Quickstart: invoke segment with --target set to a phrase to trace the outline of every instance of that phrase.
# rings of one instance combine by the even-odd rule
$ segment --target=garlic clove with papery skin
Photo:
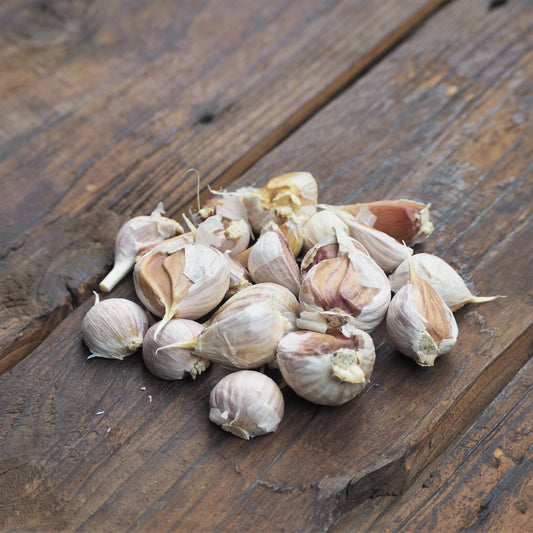
[[[82,336],[85,343],[91,351],[89,358],[97,357],[120,360],[134,353],[142,346],[144,336],[149,327],[149,318],[143,308],[134,302],[123,298],[110,298],[100,301],[99,296],[95,293],[95,302],[82,321]]]
[[[278,345],[276,358],[283,377],[289,386],[300,396],[314,403],[324,405],[341,405],[351,400],[361,393],[369,381],[372,374],[375,358],[375,351],[372,339],[366,332],[347,326],[343,328],[344,335],[338,331],[332,334],[301,330],[289,333],[282,338]]]
[[[162,216],[165,212],[161,201],[150,216],[138,216],[127,221],[118,231],[115,241],[115,256],[113,269],[100,283],[99,288],[105,292],[110,292],[116,285],[123,278],[132,270],[137,256],[144,247],[160,242],[179,233],[183,233],[183,228],[177,221]]]
[[[193,380],[210,366],[209,361],[197,357],[189,350],[173,345],[196,338],[205,330],[204,326],[192,320],[179,318],[173,318],[159,329],[159,323],[153,324],[145,334],[142,351],[144,364],[152,374],[161,379],[170,380],[178,380],[190,375]]]
[[[491,301],[502,296],[492,296],[482,297],[473,295],[460,275],[456,272],[454,268],[441,258],[432,254],[426,253],[421,253],[412,255],[412,263],[417,273],[423,278],[430,283],[447,305],[454,311],[469,303],[479,303]],[[392,292],[396,292],[409,281],[409,261],[403,261],[389,277]]]
[[[302,228],[303,236],[303,249],[307,251],[317,244],[321,240],[330,235],[335,235],[337,231],[344,231],[345,233],[349,233],[349,228],[345,222],[331,210],[326,209],[317,212],[310,217],[305,223]]]
[[[421,366],[433,366],[436,358],[441,355],[448,353],[456,343],[458,332],[458,328],[453,313],[427,280],[417,273],[410,257],[409,266],[409,281],[399,289],[392,299],[387,312],[386,321],[386,327],[390,338],[397,350],[416,361]]]
[[[235,255],[241,253],[248,247],[252,233],[249,223],[244,219],[233,220],[219,215],[213,215],[200,223],[195,232],[195,242],[213,247],[223,252],[227,252],[231,255]]]
[[[246,440],[261,435],[276,431],[284,415],[284,400],[281,391],[276,383],[269,377],[257,371],[243,370],[228,374],[219,381],[212,390],[210,396],[210,408],[209,417],[212,422],[218,425],[224,430]]]

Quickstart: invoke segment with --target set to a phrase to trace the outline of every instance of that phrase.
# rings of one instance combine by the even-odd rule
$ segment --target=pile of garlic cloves
[[[182,224],[165,216],[161,203],[150,216],[135,217],[124,224],[116,236],[114,268],[99,285],[102,292],[109,292],[125,276],[133,271],[134,288],[142,306],[121,298],[98,299],[84,318],[81,331],[92,357],[122,359],[142,348],[144,365],[156,377],[167,380],[196,379],[214,363],[228,369],[228,374],[212,389],[209,418],[228,432],[246,439],[276,430],[283,417],[284,403],[280,385],[265,373],[282,376],[277,380],[311,403],[332,406],[344,404],[359,395],[370,382],[376,357],[372,333],[382,322],[394,347],[421,366],[433,366],[436,358],[449,352],[456,342],[458,330],[453,312],[465,304],[485,302],[498,297],[475,297],[455,270],[439,257],[425,253],[415,254],[412,246],[423,241],[433,230],[428,205],[410,200],[388,200],[347,205],[318,204],[318,184],[310,172],[295,172],[274,177],[263,187],[246,187],[231,191],[217,192]]]

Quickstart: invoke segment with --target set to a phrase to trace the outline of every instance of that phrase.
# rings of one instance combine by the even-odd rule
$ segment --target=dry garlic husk
[[[299,305],[295,296],[287,288],[271,283],[260,283],[241,290],[224,303],[212,316],[204,333],[196,340],[183,346],[195,349],[194,353],[200,357],[216,362],[226,367],[244,369],[257,368],[275,359],[276,346],[285,333],[295,329],[296,319]]]
[[[269,180],[265,186],[259,188],[255,187],[245,187],[235,191],[242,199],[247,211],[247,219],[255,233],[259,234],[267,223],[272,221],[279,225],[290,219],[298,223],[302,223],[317,210],[318,187],[316,181],[310,172],[292,172],[275,177]]]
[[[109,292],[132,270],[138,253],[145,247],[173,236],[179,233],[183,233],[183,229],[177,221],[162,216],[165,212],[161,201],[150,216],[141,216],[135,217],[123,224],[117,234],[115,241],[115,256],[113,269],[100,283],[99,288],[105,292]]]
[[[275,223],[269,223],[269,225],[265,228],[252,248],[248,258],[248,270],[253,279],[256,283],[267,282],[277,283],[289,289],[293,294],[298,295],[300,288],[300,273],[298,265],[294,256],[285,238],[278,227]]]
[[[464,281],[454,268],[441,258],[431,254],[425,253],[421,253],[412,255],[412,262],[417,273],[423,278],[428,281],[448,306],[454,311],[469,303],[480,303],[490,301],[502,296],[492,296],[484,297],[474,296],[468,288]],[[409,261],[403,261],[389,278],[392,291],[397,292],[402,286],[406,284],[409,278]]]
[[[251,276],[247,269],[240,263],[231,257],[227,257],[230,265],[230,277],[228,290],[225,297],[228,298],[232,296],[241,290],[252,285],[253,283]]]
[[[111,298],[101,301],[96,293],[94,304],[84,317],[82,324],[82,335],[85,343],[91,351],[89,358],[98,357],[121,360],[125,357],[134,353],[142,346],[144,336],[149,327],[149,319],[147,313],[137,304],[127,299],[119,298]]]
[[[284,400],[281,391],[276,383],[266,375],[256,371],[242,370],[227,375],[220,380],[211,391],[209,419],[226,431],[238,437],[248,440],[253,437],[276,431],[284,415]]]
[[[160,323],[154,323],[145,334],[142,352],[145,365],[152,374],[159,378],[167,380],[179,380],[189,375],[194,379],[208,368],[210,363],[192,354],[191,350],[173,346],[176,344],[196,338],[205,330],[204,326],[192,320],[179,318],[173,318],[161,327],[158,333]]]
[[[204,220],[214,215],[218,215],[231,220],[246,220],[247,214],[246,208],[239,194],[223,190],[221,191],[212,191],[216,196],[204,202],[198,211],[198,212],[193,215],[195,219]]]
[[[435,359],[451,350],[457,339],[458,329],[453,313],[431,285],[423,277],[419,275],[410,260],[408,282],[399,289],[392,299],[387,312],[386,323],[387,330],[394,345],[403,354],[413,359],[421,366],[433,366]]]
[[[345,222],[349,229],[349,234],[363,245],[374,260],[385,272],[391,272],[396,269],[398,265],[410,256],[414,252],[411,248],[400,243],[395,239],[389,235],[370,226],[358,220],[351,214],[339,207],[329,205],[331,206],[323,206],[331,210]]]
[[[289,386],[299,395],[313,403],[332,406],[346,403],[362,392],[371,376],[375,359],[375,349],[371,337],[363,331],[344,326],[344,335],[336,331],[336,335],[309,331],[290,332],[282,338],[278,345],[277,354],[277,362],[283,377]]]
[[[241,253],[248,247],[252,233],[248,222],[244,219],[233,220],[220,215],[213,215],[200,223],[195,232],[195,242],[213,247],[223,252],[227,252],[231,255],[235,255]]]
[[[303,249],[307,251],[324,238],[330,235],[335,235],[337,231],[344,231],[345,233],[349,233],[349,229],[347,225],[343,220],[330,210],[323,210],[317,212],[308,219],[303,226],[302,230],[303,234]]]
[[[297,322],[299,328],[323,332],[340,327],[345,324],[351,324],[360,329],[371,332],[384,319],[391,296],[389,282],[383,270],[343,232],[339,231],[337,235],[338,247],[337,257],[322,260],[313,265],[303,278],[299,295],[300,305],[300,317]]]
[[[182,318],[197,319],[212,311],[223,299],[229,286],[230,268],[227,258],[223,253],[211,247],[195,243],[186,243],[177,251],[169,255],[160,251],[154,251],[142,257],[136,264],[134,270],[134,284],[137,295],[148,310],[159,317],[163,317],[162,325],[176,315]]]
[[[384,232],[393,237],[400,243],[415,244],[421,242],[429,236],[434,228],[429,211],[430,205],[410,200],[401,199],[399,200],[383,200],[365,203],[361,203],[339,206],[359,220],[376,229]]]

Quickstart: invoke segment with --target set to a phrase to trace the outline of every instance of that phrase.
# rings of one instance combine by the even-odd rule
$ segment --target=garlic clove
[[[284,400],[281,391],[276,383],[266,375],[256,371],[242,370],[227,375],[220,380],[211,391],[209,419],[226,431],[238,437],[248,440],[253,437],[276,431],[284,415]]]
[[[230,277],[228,290],[225,296],[227,298],[231,297],[239,291],[252,285],[253,283],[252,279],[248,271],[242,264],[235,260],[231,257],[227,257],[230,265]]]
[[[428,282],[418,274],[410,259],[409,266],[409,281],[394,295],[388,309],[386,320],[387,331],[395,347],[403,354],[413,359],[421,366],[433,366],[436,358],[450,351],[456,343],[458,332],[457,324],[451,310]]]
[[[293,294],[297,295],[300,289],[300,272],[295,258],[285,238],[276,224],[271,223],[261,234],[257,241],[251,249],[248,259],[248,270],[253,279],[256,283],[267,282],[273,282],[283,286],[290,290]]]
[[[193,380],[210,366],[210,362],[193,355],[192,350],[178,347],[174,345],[195,339],[205,330],[204,326],[192,320],[177,318],[173,318],[161,327],[159,323],[153,324],[145,334],[142,352],[145,365],[152,374],[161,379],[170,380],[178,380],[190,375]]]
[[[294,221],[295,220],[288,219],[278,226],[281,232],[285,238],[291,250],[294,257],[297,257],[301,251],[303,247],[303,238],[302,225]]]
[[[192,231],[189,232],[162,240],[162,241],[142,247],[138,253],[137,260],[142,256],[152,251],[160,251],[166,253],[167,255],[173,253],[182,248],[185,243],[194,243],[194,235]]]
[[[180,233],[183,233],[183,229],[177,221],[161,216],[165,212],[161,201],[150,216],[141,216],[135,217],[123,224],[117,234],[115,241],[115,257],[113,269],[109,273],[100,283],[99,288],[105,292],[109,292],[132,270],[138,253],[145,247],[156,243]]]
[[[341,405],[351,400],[361,393],[369,381],[372,374],[375,358],[374,344],[370,336],[363,331],[352,328],[346,331],[346,336],[339,333],[329,334],[310,331],[299,331],[287,333],[278,344],[276,359],[281,373],[288,385],[300,396],[314,403],[324,405]]]
[[[240,219],[234,220],[218,215],[213,215],[200,223],[195,232],[195,242],[213,247],[223,252],[229,252],[230,255],[235,255],[241,253],[248,247],[252,231],[249,225],[245,219]]]
[[[349,233],[349,229],[346,223],[332,211],[327,209],[315,213],[306,221],[302,228],[303,236],[303,249],[307,251],[317,244],[320,241],[328,236],[335,235],[337,231],[344,231],[345,233]]]
[[[101,301],[95,293],[95,302],[82,321],[82,336],[85,343],[91,351],[89,358],[98,357],[121,360],[125,357],[134,353],[143,345],[143,338],[149,326],[149,318],[145,311],[137,303],[121,298],[111,298]]]
[[[372,202],[338,206],[366,224],[391,236],[401,243],[415,244],[421,242],[431,234],[434,228],[429,211],[430,205],[410,200],[402,199],[398,200],[383,200]]]
[[[402,262],[413,253],[412,249],[396,241],[393,237],[366,224],[358,220],[352,215],[341,208],[329,205],[331,206],[324,206],[331,210],[343,220],[348,226],[350,235],[361,243],[367,250],[370,255],[381,268],[386,272],[392,272]]]
[[[413,265],[417,273],[423,278],[430,283],[447,305],[454,311],[469,303],[479,303],[491,301],[502,296],[493,296],[481,297],[473,295],[460,275],[454,269],[454,268],[441,258],[432,254],[424,253],[419,253],[412,256]],[[404,260],[389,277],[392,292],[396,292],[409,281],[409,262]]]

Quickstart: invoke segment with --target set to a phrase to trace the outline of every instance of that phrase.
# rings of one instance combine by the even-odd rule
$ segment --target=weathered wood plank
[[[161,198],[172,215],[195,195],[195,174],[184,174],[190,166],[200,170],[202,186],[216,178],[226,183],[246,169],[439,6],[445,0],[409,0],[400,4],[391,0],[377,6],[361,1],[333,1],[245,3],[229,0],[210,2],[95,0],[28,2],[18,0],[0,8],[0,30],[5,46],[0,53],[0,126],[0,194],[3,199],[0,230],[0,268],[3,273],[0,290],[0,372],[36,347],[52,327],[86,296],[111,263],[113,235],[126,216],[149,213]]]
[[[403,493],[417,476],[482,411],[530,357],[533,339],[530,264],[533,222],[531,176],[531,104],[533,13],[529,2],[516,2],[490,13],[480,13],[476,1],[460,0],[446,7],[385,60],[245,174],[235,185],[263,179],[294,168],[310,169],[319,180],[321,200],[330,202],[391,196],[416,197],[433,202],[437,230],[422,249],[435,252],[452,262],[481,293],[502,292],[508,298],[457,312],[460,334],[456,347],[433,368],[421,368],[395,353],[381,327],[375,334],[378,356],[372,387],[352,403],[336,409],[315,407],[286,390],[286,417],[277,433],[246,443],[223,433],[207,421],[207,397],[221,370],[216,369],[196,382],[164,383],[148,375],[137,356],[118,364],[110,361],[85,361],[86,351],[79,337],[80,322],[89,304],[82,304],[33,354],[0,380],[2,433],[1,472],[10,497],[2,502],[5,527],[36,527],[90,530],[254,530],[325,530],[344,512],[371,495]],[[115,294],[132,296],[131,282],[124,282]]]
[[[467,531],[470,527],[474,531],[526,531],[531,523],[531,447],[533,443],[531,423],[531,413],[533,397],[533,361],[530,360],[453,447],[438,462],[427,476],[422,476],[412,488],[400,497],[383,497],[381,501],[369,502],[349,512],[334,529],[335,533],[371,531],[416,531],[437,530],[444,525],[451,531]]]

